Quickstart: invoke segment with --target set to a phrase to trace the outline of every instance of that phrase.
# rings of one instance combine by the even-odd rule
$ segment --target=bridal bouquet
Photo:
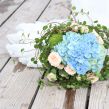
[[[86,21],[82,21],[76,20],[76,18],[80,13],[88,16],[90,18],[88,15],[90,13],[86,13],[82,10],[79,12],[76,11],[75,7],[73,7],[73,17],[69,17],[67,21],[59,23],[55,22],[48,23],[48,24],[44,26],[42,31],[41,32],[41,37],[39,38],[35,38],[35,43],[34,47],[38,50],[38,54],[30,60],[33,61],[36,65],[38,60],[40,61],[42,65],[42,69],[44,70],[44,76],[46,76],[50,83],[54,84],[67,89],[73,88],[74,89],[82,87],[87,87],[92,84],[98,81],[99,80],[104,80],[109,78],[109,57],[107,53],[107,49],[109,48],[109,31],[107,27],[100,24],[96,21],[92,22],[92,24],[88,24]],[[44,80],[42,80],[38,83],[42,84]]]
[[[58,85],[64,88],[75,88],[86,87],[94,83],[99,80],[104,80],[108,78],[109,76],[109,57],[107,53],[107,49],[109,48],[109,31],[106,26],[100,25],[97,20],[93,22],[93,25],[89,25],[86,21],[80,22],[80,21],[75,19],[79,12],[76,12],[74,6],[73,9],[74,18],[70,18],[66,21],[61,23],[53,22],[48,24],[43,27],[43,31],[41,33],[42,38],[36,38],[34,47],[39,50],[39,55],[31,59],[33,62],[37,64],[37,60],[40,60],[41,63],[45,72],[45,76],[47,77],[50,82]],[[83,13],[89,15],[82,10],[81,11],[82,15]]]

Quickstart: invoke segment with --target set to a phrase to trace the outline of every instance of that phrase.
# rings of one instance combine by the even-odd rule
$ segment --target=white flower
[[[53,73],[49,73],[47,76],[47,78],[48,80],[53,82],[57,80],[56,76],[57,75]]]
[[[51,52],[48,57],[48,60],[51,65],[55,67],[58,67],[60,64],[62,60],[58,53],[56,52]]]
[[[64,67],[63,63],[62,65],[61,63],[60,65],[56,67],[59,69],[63,69]]]
[[[65,68],[64,66],[64,70],[70,75],[74,75],[76,73],[75,70],[71,69],[71,68],[68,64]]]
[[[89,28],[86,26],[81,26],[80,28],[80,32],[83,33],[88,33],[89,32]]]
[[[100,78],[94,75],[96,74],[92,73],[88,73],[87,76],[88,80],[90,80],[92,84],[98,81],[99,79]]]
[[[78,32],[78,28],[79,29],[77,25],[75,26],[74,26],[72,30],[75,32]]]
[[[100,37],[99,35],[94,29],[92,33],[94,33],[95,34],[97,39],[99,43],[100,44],[104,44],[104,42],[102,38],[101,39],[101,35]],[[105,36],[106,38],[106,35]]]

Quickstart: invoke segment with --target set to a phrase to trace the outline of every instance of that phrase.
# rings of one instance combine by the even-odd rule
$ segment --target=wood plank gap
[[[34,95],[31,101],[28,109],[31,109],[35,99],[40,88],[40,85],[37,86],[39,87],[37,87]],[[47,8],[52,0],[50,0],[43,10],[40,14],[38,18],[37,17],[36,21],[39,20],[39,19]],[[45,73],[46,72],[44,72],[41,78],[42,79],[44,79]]]
[[[91,86],[89,86],[87,93],[86,105],[85,109],[88,109],[89,105],[90,96],[91,92]]]
[[[0,27],[13,15],[24,3],[24,2],[28,0],[24,0],[12,13],[6,18],[7,19],[3,21],[0,25]]]
[[[47,8],[52,0],[50,0],[43,10],[40,14],[39,16],[36,20],[36,21],[39,20],[39,19]]]
[[[9,57],[3,66],[0,70],[0,74],[4,68],[7,64],[11,58],[12,57]]]
[[[29,109],[31,109],[36,97],[40,88],[40,85],[38,85],[36,89],[35,93],[32,99],[28,108]],[[44,72],[41,78],[42,79],[44,79],[45,73],[46,72]]]

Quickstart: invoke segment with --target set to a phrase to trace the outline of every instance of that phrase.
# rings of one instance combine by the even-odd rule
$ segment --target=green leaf
[[[106,26],[102,26],[103,29],[106,30],[107,30],[107,27]]]
[[[76,7],[74,6],[73,5],[72,10],[76,10]]]
[[[35,44],[34,47],[35,48],[39,48],[39,45]]]
[[[55,74],[57,73],[55,72],[57,72],[55,68],[51,69],[51,72]]]
[[[73,13],[76,15],[74,16],[78,16],[78,12]]]
[[[37,43],[41,40],[39,38],[35,38],[35,42]]]
[[[24,50],[24,48],[22,48],[21,51],[22,53]]]
[[[37,60],[36,61],[35,59],[34,64],[37,64]]]
[[[43,30],[45,30],[49,27],[47,25],[43,27]]]
[[[67,22],[67,26],[70,26],[71,24],[71,22]]]
[[[81,11],[82,14],[84,12],[82,8]]]
[[[58,44],[58,43],[62,41],[63,37],[62,39],[62,34],[54,34],[50,37],[49,42],[51,48]]]
[[[83,25],[86,25],[86,21],[85,22],[84,20]]]
[[[31,61],[34,61],[35,60],[34,56],[32,59],[31,57]]]
[[[97,20],[95,21],[94,22],[94,23],[98,23],[98,20]]]

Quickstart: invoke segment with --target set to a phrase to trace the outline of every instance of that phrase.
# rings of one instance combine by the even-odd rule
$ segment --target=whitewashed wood
[[[21,65],[19,66],[18,64],[15,68],[13,60],[10,60],[6,66],[5,67],[0,74],[0,109],[28,109],[28,105],[29,106],[33,96],[34,96],[36,90],[38,85],[37,82],[38,78],[41,76],[38,70],[34,69],[27,69],[29,68],[24,69],[25,67]],[[35,21],[39,16],[44,9],[47,4],[48,4],[49,0],[27,0],[15,13],[1,28],[0,31],[1,32],[0,37],[0,46],[1,44],[0,51],[2,57],[4,52],[5,53],[4,49],[7,42],[5,36],[10,33],[13,33],[15,30],[16,25],[23,22],[35,22]],[[15,69],[19,69],[21,70],[20,72],[15,70]],[[5,57],[1,59],[4,60],[7,58]]]
[[[0,25],[14,12],[23,2],[25,0],[1,0],[0,3]]]
[[[11,59],[4,69],[2,71],[0,74],[0,109],[28,109],[28,107],[34,94],[38,84],[37,83],[38,78],[41,76],[38,70],[34,69],[32,69],[26,68],[26,67],[16,63],[17,64],[14,64],[12,59]]]
[[[35,100],[33,104],[32,109],[65,109],[64,104],[65,104],[66,94],[66,90],[60,90],[56,88],[58,87],[49,87],[45,86],[44,88],[39,90]],[[67,8],[71,8],[68,6],[70,6],[69,2],[66,0],[53,0],[48,7],[44,12],[40,19],[43,20],[51,20],[55,18],[56,20],[56,18],[60,19],[63,18],[67,18],[70,12]],[[87,94],[87,89],[78,89],[76,92],[74,105],[74,109],[85,109]],[[73,103],[72,104],[73,106]]]
[[[1,71],[4,65],[5,65],[9,58],[9,55],[7,54],[1,54],[0,57],[0,71]]]
[[[67,109],[64,107],[66,96],[66,90],[62,89],[58,89],[57,87],[53,86],[54,87],[45,86],[44,88],[39,90],[33,105],[32,108],[33,109]],[[87,89],[79,89],[77,90],[76,91],[74,105],[73,109],[85,109],[87,94]],[[73,106],[73,103],[72,104]]]
[[[33,109],[62,109],[64,104],[65,96],[65,92],[67,91],[63,90],[56,89],[58,88],[56,87],[49,87],[45,86],[44,88],[39,90],[38,95],[37,95],[33,105],[32,108]]]
[[[76,92],[75,96],[74,109],[86,109],[87,96],[88,92],[88,88],[80,88],[82,89],[77,89]]]
[[[8,42],[7,38],[6,37],[7,35],[11,33],[16,32],[15,29],[18,24],[25,22],[35,22],[35,21],[39,16],[46,6],[50,0],[26,0],[23,4],[10,18],[7,22],[6,21],[4,25],[2,25],[2,27],[0,29],[0,54],[2,58],[0,58],[1,63],[0,64],[0,70],[4,65],[4,64],[9,58],[8,56],[4,57],[7,52],[6,48],[5,47]]]
[[[1,53],[5,53],[7,52],[5,48],[6,45],[8,41],[7,40],[6,35],[10,34],[11,33],[15,32],[15,29],[18,24],[23,23],[28,23],[28,22],[30,23],[35,22],[35,21],[39,16],[44,9],[46,5],[47,5],[50,0],[26,0],[20,8],[12,15],[10,19],[8,19],[8,21],[3,25],[2,26],[0,29],[0,55]]]
[[[109,81],[102,81],[100,82],[95,83],[97,84],[92,85],[91,90],[90,99],[89,104],[89,108],[87,109],[109,109]]]
[[[57,19],[64,19],[68,18],[68,17],[70,13],[71,5],[70,0],[52,0],[52,1],[48,7],[44,12],[43,16],[41,16],[40,20],[47,21]]]

